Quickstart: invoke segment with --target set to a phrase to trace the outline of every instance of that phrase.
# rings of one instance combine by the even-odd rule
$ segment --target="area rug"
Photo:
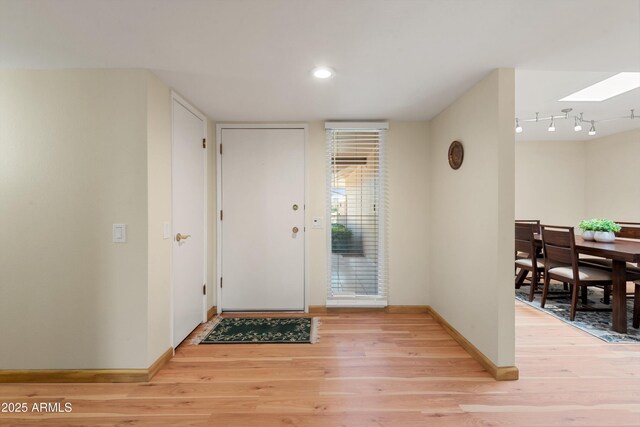
[[[199,343],[204,344],[236,344],[247,343],[251,344],[260,343],[317,343],[318,318],[302,317],[260,318],[217,317],[213,319],[204,337]]]
[[[569,321],[570,305],[570,297],[568,294],[564,295],[557,295],[552,298],[548,298],[544,308],[540,308],[541,294],[536,294],[534,301],[529,302],[528,298],[529,286],[514,290],[517,299],[535,308],[551,315],[604,341],[612,343],[640,343],[640,329],[632,328],[633,303],[632,299],[627,299],[627,309],[628,331],[626,334],[617,333],[610,329],[611,323],[611,312],[594,312],[578,311],[574,321]],[[589,288],[588,293],[589,305],[596,307],[611,307],[602,303],[603,291],[597,288]],[[553,284],[550,290],[553,291]]]

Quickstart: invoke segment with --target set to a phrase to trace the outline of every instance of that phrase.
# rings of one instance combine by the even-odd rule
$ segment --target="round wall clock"
[[[464,150],[462,144],[458,141],[453,141],[450,146],[448,152],[448,160],[451,167],[453,170],[460,168],[463,161],[464,155]]]

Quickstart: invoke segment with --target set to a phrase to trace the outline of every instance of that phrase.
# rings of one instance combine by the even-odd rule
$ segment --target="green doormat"
[[[300,317],[274,318],[218,318],[213,320],[210,331],[206,333],[205,338],[199,343],[204,344],[237,343],[316,343],[317,329],[317,318]]]

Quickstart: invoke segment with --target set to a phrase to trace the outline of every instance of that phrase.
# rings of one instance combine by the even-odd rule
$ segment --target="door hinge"
[[[206,148],[206,138],[203,138],[202,141],[202,145],[203,149]]]
[[[223,286],[223,279],[221,276],[220,281],[220,288],[224,287]]]
[[[220,150],[219,148],[220,154],[221,156],[223,152],[222,143],[220,145]]]
[[[206,295],[206,284],[203,284],[203,295]]]
[[[223,212],[224,211],[220,210],[220,220],[224,219],[223,218]]]

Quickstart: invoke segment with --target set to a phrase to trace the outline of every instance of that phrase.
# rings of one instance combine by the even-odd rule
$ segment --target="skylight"
[[[640,87],[640,72],[622,72],[578,91],[559,100],[560,101],[602,101]]]

